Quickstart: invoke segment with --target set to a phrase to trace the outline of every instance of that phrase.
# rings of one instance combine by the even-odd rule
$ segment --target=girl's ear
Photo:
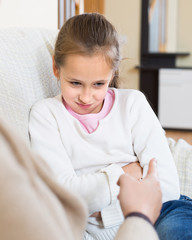
[[[53,72],[56,78],[59,79],[60,75],[59,77],[59,70],[56,65],[55,63],[54,56],[52,58],[52,62]]]

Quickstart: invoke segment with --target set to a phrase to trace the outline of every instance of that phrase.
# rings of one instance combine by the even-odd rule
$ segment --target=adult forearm
[[[159,239],[157,234],[155,230],[151,224],[145,220],[139,217],[130,217],[125,220],[125,221],[120,227],[120,228],[115,238],[115,240],[123,240],[128,239],[141,240],[157,240]]]

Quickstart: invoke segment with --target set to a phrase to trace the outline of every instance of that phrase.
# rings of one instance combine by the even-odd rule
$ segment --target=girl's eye
[[[71,85],[76,86],[80,86],[82,84],[79,82],[70,82]]]
[[[101,87],[105,84],[103,82],[100,82],[93,84],[97,87]]]

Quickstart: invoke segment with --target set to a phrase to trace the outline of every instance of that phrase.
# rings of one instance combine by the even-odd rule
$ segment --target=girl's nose
[[[79,100],[82,102],[80,103],[87,104],[91,103],[91,90],[89,89],[86,89],[82,90],[82,91],[79,96]]]

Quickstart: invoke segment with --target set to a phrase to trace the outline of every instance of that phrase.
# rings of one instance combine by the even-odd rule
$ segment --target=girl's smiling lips
[[[83,104],[77,103],[78,106],[84,109],[90,108],[92,105],[93,104]]]

